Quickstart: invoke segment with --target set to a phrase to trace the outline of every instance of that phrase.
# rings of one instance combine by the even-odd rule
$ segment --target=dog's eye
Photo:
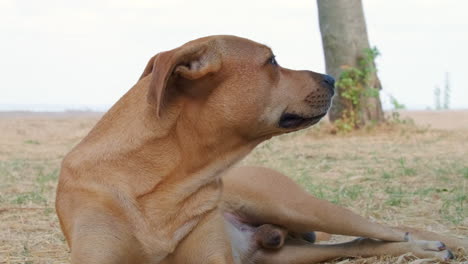
[[[268,59],[268,63],[272,65],[277,66],[278,64],[276,60],[275,55],[273,55]]]

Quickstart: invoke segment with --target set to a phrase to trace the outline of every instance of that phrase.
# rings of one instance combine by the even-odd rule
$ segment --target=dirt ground
[[[402,118],[410,118],[416,121],[418,125],[422,126],[426,126],[435,129],[451,130],[462,129],[468,129],[468,110],[442,110],[440,111],[400,111]]]
[[[397,226],[402,225],[420,228],[468,239],[468,111],[414,112],[402,112],[399,118],[412,117],[417,125],[403,122],[363,131],[346,134],[330,134],[328,125],[324,123],[304,131],[278,137],[261,145],[241,163],[260,165],[276,169],[288,175],[316,196],[342,205],[375,221]],[[61,159],[90,129],[100,117],[100,113],[0,113],[0,263],[68,263],[69,253],[54,210],[55,190]],[[337,260],[329,263],[436,263],[430,260],[421,260],[409,255],[397,257],[364,258],[349,260]],[[468,263],[468,252],[458,251],[458,258],[450,263]]]

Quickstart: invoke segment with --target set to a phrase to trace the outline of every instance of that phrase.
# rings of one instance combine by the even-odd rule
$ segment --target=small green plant
[[[28,192],[19,194],[13,199],[12,203],[22,205],[22,204],[26,204],[28,202],[32,202],[36,204],[46,203],[46,200],[42,193],[37,191],[35,192]]]
[[[416,170],[407,166],[406,159],[404,158],[400,158],[399,161],[400,166],[402,173],[402,175],[407,176],[412,176],[416,175]]]
[[[395,188],[397,187],[387,187],[385,190],[385,191],[389,196],[385,203],[386,204],[390,206],[400,206],[407,201],[405,201],[405,196],[407,195],[401,187]]]
[[[466,179],[468,179],[468,167],[463,167],[460,171],[461,175]]]
[[[362,56],[358,61],[357,67],[345,66],[336,84],[337,90],[344,101],[343,104],[346,110],[343,111],[341,118],[340,118],[334,122],[338,130],[342,132],[348,132],[360,126],[360,117],[363,107],[362,102],[365,97],[379,97],[379,89],[373,86],[374,84],[373,76],[376,71],[374,60],[380,53],[375,47],[371,49],[365,49]]]
[[[347,133],[353,131],[351,130],[355,129],[356,118],[354,112],[345,110],[342,117],[339,119],[335,120],[335,122],[334,123],[338,130],[338,131]]]
[[[343,188],[341,188],[342,192],[340,193],[342,194],[344,199],[349,199],[353,201],[360,197],[363,191],[363,187],[359,185],[350,185],[352,186],[347,186]]]
[[[466,203],[468,200],[468,195],[462,190],[451,190],[451,195],[445,198],[442,206],[440,210],[445,219],[455,224],[461,223],[467,217],[466,210]]]
[[[392,108],[392,112],[391,110],[389,119],[387,119],[388,122],[398,124],[406,124],[407,122],[407,120],[401,118],[401,116],[399,112],[399,110],[402,110],[406,108],[406,106],[398,101],[393,95],[389,95],[389,100],[393,107]]]
[[[406,106],[398,101],[394,96],[390,95],[389,96],[390,102],[392,105],[394,110],[401,110],[406,109]]]
[[[25,140],[24,143],[26,144],[39,145],[40,143],[40,142],[36,140],[30,140],[32,139],[28,140]]]
[[[393,176],[390,172],[384,171],[382,173],[382,178],[386,180],[393,178]]]
[[[40,169],[36,178],[36,181],[41,185],[43,185],[47,183],[52,181],[56,181],[58,178],[59,169],[55,169],[50,172],[46,173],[44,173],[43,169]]]
[[[23,245],[23,252],[22,250],[21,255],[23,255],[25,257],[31,257],[31,253],[29,249],[28,242],[26,241]]]
[[[52,214],[55,213],[55,210],[52,208],[46,208],[44,209],[44,213],[47,217],[48,216]]]

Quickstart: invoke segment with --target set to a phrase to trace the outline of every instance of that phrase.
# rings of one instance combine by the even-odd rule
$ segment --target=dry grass
[[[322,123],[321,127],[280,137],[265,143],[253,152],[243,163],[261,165],[276,169],[289,175],[316,196],[344,205],[359,213],[377,221],[392,225],[405,225],[466,238],[468,234],[468,131],[461,129],[449,131],[421,129],[411,126],[391,126],[344,136],[327,134],[328,128]],[[98,119],[99,115],[90,113],[72,114],[0,114],[0,237],[0,263],[68,263],[68,251],[54,211],[55,188],[60,162],[66,152],[83,137]],[[336,261],[332,263],[428,263],[410,256],[404,256],[397,258],[386,257]],[[468,255],[461,255],[454,263],[467,263]]]

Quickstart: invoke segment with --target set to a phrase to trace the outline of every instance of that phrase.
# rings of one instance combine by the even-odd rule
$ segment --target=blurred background
[[[316,2],[309,0],[284,1],[280,0],[245,0],[229,1],[207,0],[195,1],[173,0],[169,1],[153,0],[92,0],[70,1],[48,0],[0,0],[0,29],[1,33],[0,56],[0,110],[105,110],[135,83],[149,58],[158,52],[174,48],[190,40],[203,36],[217,34],[231,34],[246,37],[271,46],[282,66],[294,69],[308,69],[324,73],[325,67]],[[456,109],[468,108],[468,75],[465,70],[468,59],[468,20],[466,13],[468,2],[455,0],[363,0],[370,45],[378,49],[381,53],[376,62],[383,90],[381,96],[384,108],[389,109],[393,107],[389,99],[391,95],[408,109],[436,109],[435,93],[438,86],[443,97],[445,83],[450,82],[450,99],[449,108]]]

